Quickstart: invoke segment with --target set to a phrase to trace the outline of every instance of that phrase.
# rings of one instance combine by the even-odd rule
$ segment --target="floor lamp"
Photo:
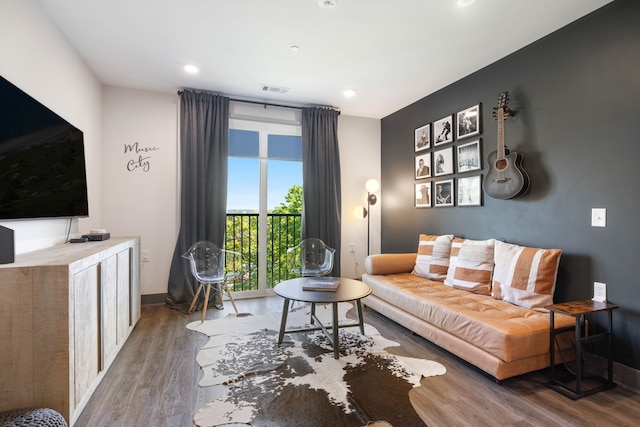
[[[374,179],[370,179],[366,182],[367,196],[367,208],[361,207],[356,208],[354,212],[357,218],[362,219],[367,218],[367,255],[371,254],[370,253],[370,217],[371,207],[377,203],[377,196],[373,193],[375,193],[379,190],[380,186],[379,182]]]

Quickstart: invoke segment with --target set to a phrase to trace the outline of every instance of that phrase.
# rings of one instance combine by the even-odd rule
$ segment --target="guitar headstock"
[[[498,100],[498,106],[493,108],[492,118],[497,119],[498,117],[498,110],[503,109],[503,118],[514,115],[507,105],[508,99],[509,99],[508,92],[504,92],[500,93]]]

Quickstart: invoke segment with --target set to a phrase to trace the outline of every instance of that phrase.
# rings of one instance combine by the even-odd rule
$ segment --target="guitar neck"
[[[505,156],[504,135],[504,110],[501,106],[497,111],[497,160],[503,160]]]

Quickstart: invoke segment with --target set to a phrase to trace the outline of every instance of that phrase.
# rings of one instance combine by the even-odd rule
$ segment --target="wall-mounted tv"
[[[83,132],[78,129],[4,78],[0,76],[0,220],[69,217],[88,217],[88,204]]]

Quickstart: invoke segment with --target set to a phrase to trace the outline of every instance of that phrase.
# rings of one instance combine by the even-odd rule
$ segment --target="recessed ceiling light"
[[[184,66],[184,71],[190,74],[197,74],[199,71],[198,67],[194,65],[190,64],[188,64]]]
[[[324,8],[332,8],[336,6],[337,2],[337,0],[319,0],[319,5]]]
[[[355,96],[356,92],[354,89],[346,89],[343,93],[344,96],[349,98]]]
[[[457,2],[458,6],[463,7],[469,6],[471,4],[476,0],[458,0]]]
[[[295,45],[292,45],[290,48],[290,49],[292,52],[296,52],[300,50],[299,46]]]

